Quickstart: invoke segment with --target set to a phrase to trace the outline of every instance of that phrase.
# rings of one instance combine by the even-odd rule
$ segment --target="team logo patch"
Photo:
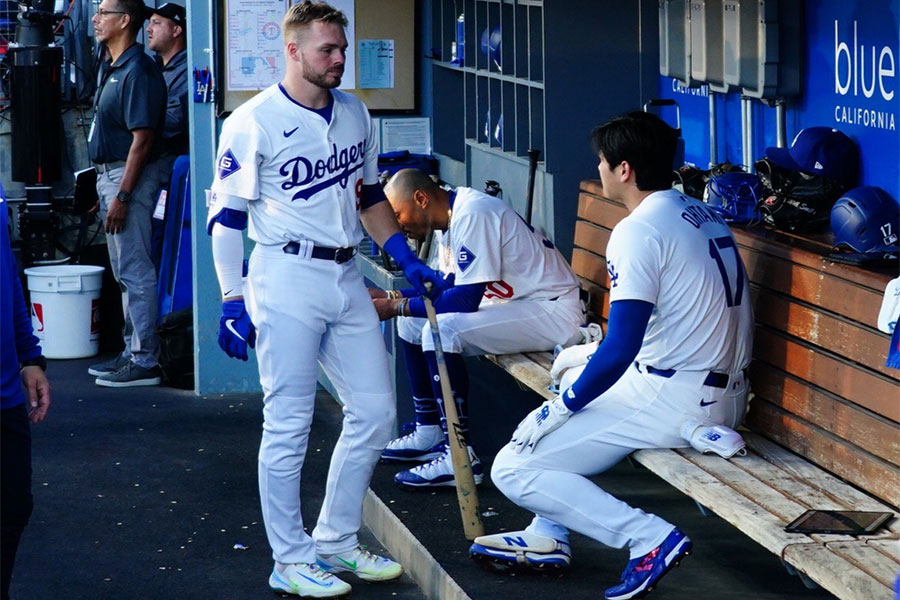
[[[464,246],[462,246],[459,251],[457,257],[457,262],[460,269],[463,273],[471,264],[475,259],[476,255]]]
[[[224,179],[241,169],[241,167],[229,147],[220,158],[218,162],[218,175],[219,179]]]
[[[619,275],[616,270],[614,266],[611,262],[607,262],[607,267],[610,278],[611,286],[612,288],[617,287],[617,280]]]

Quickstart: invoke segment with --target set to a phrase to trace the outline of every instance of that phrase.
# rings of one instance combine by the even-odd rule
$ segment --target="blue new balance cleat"
[[[406,489],[414,489],[432,487],[452,487],[456,485],[449,448],[445,445],[440,450],[438,457],[431,461],[408,470],[402,471],[395,475],[395,483]],[[476,485],[480,485],[483,480],[483,467],[470,445],[468,449],[473,476]]]
[[[425,426],[427,425],[405,424],[402,429],[400,437],[389,442],[386,448],[382,451],[381,458],[384,462],[402,462],[429,461],[439,457],[443,453],[444,437],[443,431],[439,425]]]
[[[557,571],[567,568],[571,561],[571,552],[569,543],[532,533],[526,530],[477,537],[469,550],[470,557],[484,567],[495,572],[520,571]]]
[[[692,552],[692,541],[682,532],[676,528],[666,537],[662,544],[647,554],[629,561],[621,577],[622,583],[605,591],[605,600],[627,600],[643,597],[650,592],[664,575],[674,567],[678,565],[683,558]]]

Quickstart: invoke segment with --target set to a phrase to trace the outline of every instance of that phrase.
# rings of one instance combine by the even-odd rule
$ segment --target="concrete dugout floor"
[[[53,388],[53,404],[47,421],[33,428],[35,512],[21,544],[11,590],[13,600],[75,599],[249,599],[274,597],[265,583],[272,563],[260,516],[256,477],[256,458],[261,426],[261,395],[197,397],[193,393],[164,387],[114,389],[96,387],[85,368],[97,359],[52,361],[48,372]],[[598,479],[610,493],[680,525],[695,541],[695,554],[669,575],[651,598],[680,600],[710,597],[726,599],[831,599],[827,592],[806,590],[799,579],[786,573],[777,558],[717,517],[703,517],[692,501],[647,471],[623,463]],[[616,582],[627,559],[623,551],[611,550],[577,535],[573,536],[574,563],[566,578],[488,575],[469,560],[453,489],[407,493],[391,482],[397,466],[378,465],[372,488],[473,600],[510,598],[601,599],[604,588]],[[472,414],[476,443],[486,464],[505,441],[519,419],[538,402],[535,396],[517,390],[509,376],[483,361],[472,361]],[[303,478],[304,520],[313,525],[320,505],[330,450],[339,432],[341,412],[326,392],[320,392]],[[480,488],[482,510],[497,513],[483,518],[488,532],[520,529],[530,517],[504,499],[488,482]],[[420,599],[425,597],[408,576],[393,584],[365,584],[350,578],[355,599]],[[384,551],[367,529],[361,539],[377,552]],[[401,414],[409,416],[408,400],[401,397]]]

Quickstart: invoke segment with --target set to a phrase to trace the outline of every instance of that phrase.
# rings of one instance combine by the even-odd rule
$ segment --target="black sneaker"
[[[88,371],[89,374],[95,376],[100,376],[115,372],[125,366],[130,360],[123,352],[111,359],[104,362],[94,364],[89,366]]]
[[[159,385],[161,382],[161,371],[158,365],[151,368],[144,368],[129,360],[126,365],[115,371],[98,377],[94,382],[98,385],[106,387],[122,387],[145,386]]]

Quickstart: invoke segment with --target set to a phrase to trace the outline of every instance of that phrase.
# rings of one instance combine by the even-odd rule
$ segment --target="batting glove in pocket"
[[[222,315],[219,326],[218,342],[223,351],[230,357],[240,359],[244,361],[248,360],[247,345],[254,349],[256,340],[256,330],[246,310],[244,301],[242,299],[222,302]]]
[[[562,426],[570,417],[573,413],[564,403],[561,397],[557,396],[555,399],[545,402],[526,416],[517,427],[509,444],[515,453],[519,454],[523,452],[531,453],[537,444],[543,437]]]

